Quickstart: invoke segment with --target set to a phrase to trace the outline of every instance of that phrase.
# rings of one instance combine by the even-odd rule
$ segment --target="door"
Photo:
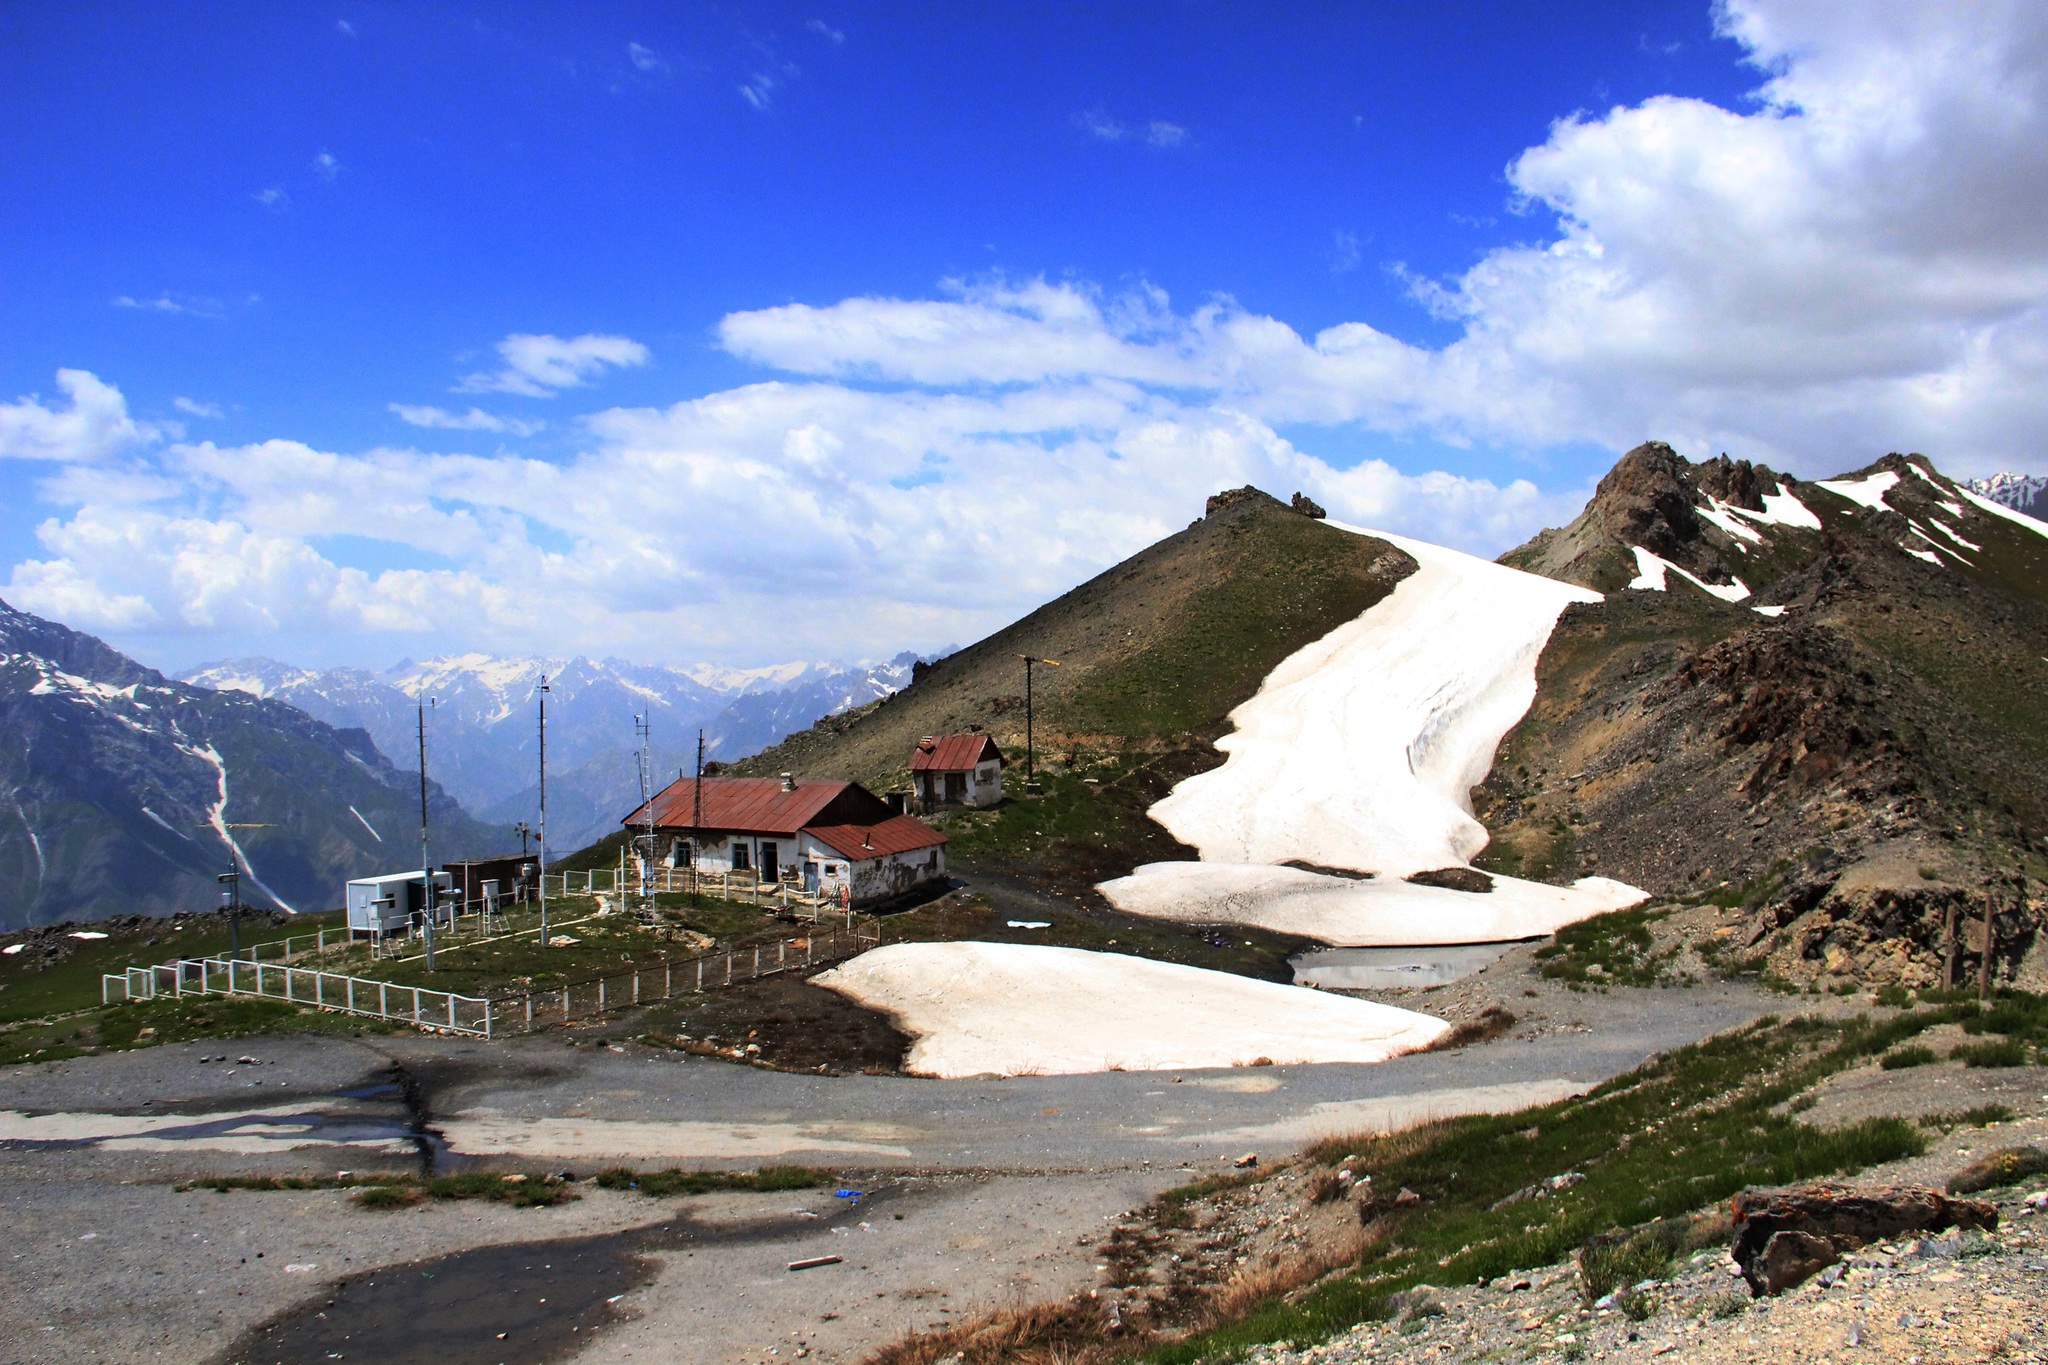
[[[803,864],[803,887],[806,893],[814,894],[818,891],[820,883],[820,864],[814,860],[806,860]]]
[[[963,803],[966,798],[966,774],[957,772],[950,772],[945,775],[945,800],[949,803],[956,804]]]
[[[778,879],[778,859],[777,844],[773,841],[763,841],[760,846],[760,880],[765,881],[774,881]]]

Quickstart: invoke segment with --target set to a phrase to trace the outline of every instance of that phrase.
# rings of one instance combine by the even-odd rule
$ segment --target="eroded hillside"
[[[1954,971],[1973,981],[1988,906],[2000,975],[2042,976],[2039,893],[2024,898],[2018,878],[2045,870],[2038,841],[2048,819],[2048,538],[1970,497],[1920,457],[1890,456],[1858,474],[1811,484],[1735,461],[1691,465],[1655,444],[1626,456],[1573,526],[1544,534],[1503,561],[1603,589],[1607,600],[1567,610],[1541,659],[1537,702],[1506,739],[1474,806],[1494,836],[1483,865],[1558,881],[1596,870],[1656,892],[1738,900],[1756,913],[1743,938],[1780,973],[1935,985],[1942,975],[1954,916]],[[1645,590],[1662,560],[1665,591]]]

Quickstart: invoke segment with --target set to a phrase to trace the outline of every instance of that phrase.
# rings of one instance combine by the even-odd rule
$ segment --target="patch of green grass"
[[[515,1207],[547,1207],[579,1198],[568,1183],[554,1177],[535,1174],[477,1171],[430,1177],[420,1183],[427,1197],[439,1200],[480,1200],[510,1204]]]
[[[1560,928],[1552,943],[1536,950],[1542,976],[1575,985],[1598,984],[1652,985],[1662,975],[1677,952],[1675,947],[1657,953],[1651,926],[1674,913],[1669,907],[1660,909],[1637,908],[1612,912]]]
[[[1934,1063],[1939,1060],[1937,1055],[1930,1047],[1915,1044],[1897,1049],[1884,1055],[1880,1061],[1881,1068],[1888,1071],[1906,1069]]]
[[[154,922],[138,930],[117,928],[107,940],[79,941],[68,957],[50,963],[31,952],[0,957],[0,1024],[86,1010],[102,1005],[102,975],[177,959],[227,955],[229,948],[229,930],[210,916],[195,920]],[[262,918],[245,919],[240,930],[243,950],[341,924],[339,914],[298,916],[282,927]]]
[[[1913,995],[1906,987],[1895,984],[1881,986],[1876,993],[1876,1000],[1880,1006],[1897,1009],[1912,1009],[1915,1003]]]
[[[121,1050],[214,1038],[233,1038],[298,1033],[356,1034],[392,1032],[390,1024],[264,998],[192,995],[112,1005],[78,1016],[52,1028],[24,1026],[0,1034],[0,1062],[43,1062],[105,1050]]]
[[[1946,1134],[1959,1127],[1982,1127],[2011,1120],[2015,1115],[2013,1110],[2002,1104],[1990,1104],[1966,1110],[1923,1115],[1917,1121],[1922,1127]]]
[[[1952,1049],[1951,1058],[1974,1068],[2007,1068],[2027,1065],[2031,1059],[2031,1048],[2016,1039],[2001,1039],[1974,1044],[1961,1044]]]
[[[1219,720],[1256,692],[1262,680],[1290,654],[1364,612],[1395,586],[1370,572],[1384,549],[1371,541],[1277,509],[1260,515],[1257,527],[1233,536],[1216,572],[1199,581],[1169,619],[1161,620],[1138,653],[1106,659],[1049,711],[1072,732],[1128,737],[1179,735]]]
[[[673,1168],[661,1171],[641,1172],[625,1167],[608,1168],[595,1176],[595,1183],[602,1188],[617,1190],[635,1190],[652,1198],[729,1191],[768,1192],[815,1188],[826,1182],[825,1175],[808,1168],[791,1166],[770,1166],[751,1172],[686,1171]]]
[[[1830,1076],[1885,1052],[1954,1015],[1944,1010],[1919,1010],[1880,1021],[1771,1018],[1665,1055],[1578,1098],[1516,1114],[1460,1118],[1389,1136],[1333,1139],[1310,1148],[1310,1156],[1328,1165],[1351,1154],[1381,1189],[1413,1188],[1426,1202],[1419,1209],[1389,1214],[1388,1234],[1368,1248],[1355,1270],[1290,1301],[1269,1302],[1238,1321],[1152,1351],[1151,1360],[1183,1365],[1279,1340],[1313,1341],[1368,1318],[1385,1318],[1387,1296],[1420,1284],[1458,1285],[1559,1261],[1609,1229],[1638,1229],[1722,1204],[1740,1189],[1847,1173],[1924,1152],[1928,1139],[1915,1125],[1887,1117],[1832,1130],[1811,1127],[1780,1111],[1784,1104]],[[1576,1170],[1588,1178],[1545,1199],[1495,1207],[1534,1176]],[[1652,1247],[1668,1233],[1642,1234]]]
[[[367,1174],[362,1176],[312,1177],[282,1176],[221,1176],[205,1178],[173,1186],[178,1193],[205,1188],[221,1193],[233,1191],[300,1191],[410,1185],[413,1178],[408,1176]]]

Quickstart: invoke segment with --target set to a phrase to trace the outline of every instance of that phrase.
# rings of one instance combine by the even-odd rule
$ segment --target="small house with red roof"
[[[994,806],[1003,798],[1002,771],[1006,762],[992,738],[983,732],[926,737],[917,746],[910,760],[911,777],[921,808],[930,811],[941,805]]]
[[[845,891],[856,906],[891,899],[946,876],[946,837],[912,816],[900,814],[855,782],[797,778],[785,773],[778,777],[683,777],[657,794],[652,801],[657,855],[673,867],[695,864],[706,872],[754,872],[765,882],[789,880],[812,892],[836,896]],[[649,811],[644,804],[620,822],[633,830],[645,830]]]

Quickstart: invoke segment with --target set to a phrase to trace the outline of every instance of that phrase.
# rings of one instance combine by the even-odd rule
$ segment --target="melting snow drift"
[[[1217,972],[1123,955],[1051,946],[957,942],[897,944],[875,949],[813,979],[813,983],[841,992],[864,1006],[884,1011],[916,1039],[905,1064],[910,1071],[941,1078],[1244,1066],[1263,1057],[1276,1064],[1379,1061],[1424,1047],[1449,1029],[1443,1021],[1395,1007]]]
[[[1420,568],[1364,614],[1287,658],[1231,717],[1236,731],[1217,742],[1228,761],[1180,784],[1149,813],[1178,838],[1201,851],[1201,863],[1154,864],[1099,888],[1122,910],[1155,918],[1268,925],[1342,946],[1458,943],[1538,936],[1578,919],[1638,902],[1645,893],[1601,878],[1564,888],[1496,876],[1492,893],[1476,894],[1412,885],[1400,880],[1415,872],[1463,865],[1489,838],[1469,809],[1469,789],[1485,779],[1500,740],[1533,703],[1537,660],[1565,606],[1600,600],[1600,594],[1430,544],[1326,523],[1387,540],[1415,558]],[[1373,880],[1356,880],[1276,866],[1291,861],[1374,873]]]

